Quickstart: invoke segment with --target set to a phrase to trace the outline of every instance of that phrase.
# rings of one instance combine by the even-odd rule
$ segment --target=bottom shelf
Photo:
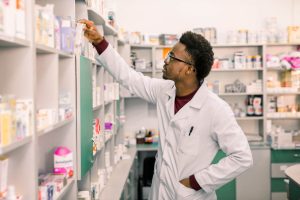
[[[108,182],[103,190],[100,195],[100,199],[111,200],[120,199],[121,197],[122,192],[127,180],[129,173],[134,161],[136,153],[136,147],[132,147],[128,149],[127,154],[131,156],[129,157],[131,158],[120,161],[115,167]]]
[[[71,187],[75,180],[73,179],[75,178],[72,178],[68,180],[67,184],[61,191],[54,199],[55,200],[61,200],[66,198],[63,198],[66,193]]]

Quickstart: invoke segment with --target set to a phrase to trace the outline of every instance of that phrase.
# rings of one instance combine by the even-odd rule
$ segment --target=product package
[[[11,37],[15,36],[15,18],[16,4],[16,0],[2,0],[3,4],[3,26],[4,34]]]
[[[64,147],[59,147],[55,150],[54,155],[54,174],[63,174],[67,176],[68,178],[72,177],[74,172],[73,167],[73,155],[71,151],[68,148]]]
[[[289,43],[299,43],[300,41],[300,26],[289,26],[288,29],[288,39]]]
[[[160,35],[159,36],[159,43],[162,45],[173,45],[177,43],[178,42],[178,38],[176,34],[162,34]]]
[[[36,31],[35,38],[36,36],[36,41],[39,45],[40,44],[55,48],[54,47],[54,5],[52,4],[48,4],[44,7],[38,5],[37,4],[35,8],[36,20]]]
[[[33,104],[32,100],[17,100],[16,103],[16,139],[19,140],[23,139],[23,138],[32,134],[33,128]]]
[[[15,36],[19,38],[25,39],[26,37],[26,32],[25,23],[26,25],[25,18],[25,0],[16,0],[16,4],[15,21],[15,27],[16,35]]]
[[[70,17],[64,18],[66,17],[60,17],[60,22],[61,40],[61,47],[60,49],[65,52],[72,53],[74,52],[75,40],[75,29],[72,25],[72,21]]]

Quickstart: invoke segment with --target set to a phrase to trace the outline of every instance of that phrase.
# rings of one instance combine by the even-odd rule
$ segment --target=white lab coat
[[[173,81],[146,77],[142,74],[135,71],[131,68],[127,64],[113,48],[109,45],[105,51],[100,55],[96,56],[97,61],[109,71],[119,82],[133,93],[146,100],[157,105],[157,113],[160,137],[151,190],[149,199],[154,200],[211,200],[216,199],[215,190],[236,177],[252,165],[252,157],[250,148],[244,133],[238,125],[231,109],[226,102],[208,90],[206,83],[203,83],[192,99],[174,115],[175,86]],[[197,181],[202,188],[198,191],[185,187],[179,181],[190,176],[194,174]],[[219,149],[223,150],[228,155],[217,164],[211,165],[212,161]],[[193,129],[189,136],[192,125]]]

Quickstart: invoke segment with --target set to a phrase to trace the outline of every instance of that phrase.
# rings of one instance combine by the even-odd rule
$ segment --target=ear
[[[187,75],[190,75],[192,72],[192,68],[188,68],[186,72]]]

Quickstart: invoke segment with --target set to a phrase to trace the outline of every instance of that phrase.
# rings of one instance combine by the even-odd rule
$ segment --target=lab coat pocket
[[[180,150],[184,153],[189,155],[196,156],[198,154],[199,148],[199,136],[186,135],[182,135],[180,139]]]
[[[178,181],[177,192],[177,198],[175,199],[183,199],[192,195],[196,192],[194,189],[190,188],[187,187],[182,184]]]

